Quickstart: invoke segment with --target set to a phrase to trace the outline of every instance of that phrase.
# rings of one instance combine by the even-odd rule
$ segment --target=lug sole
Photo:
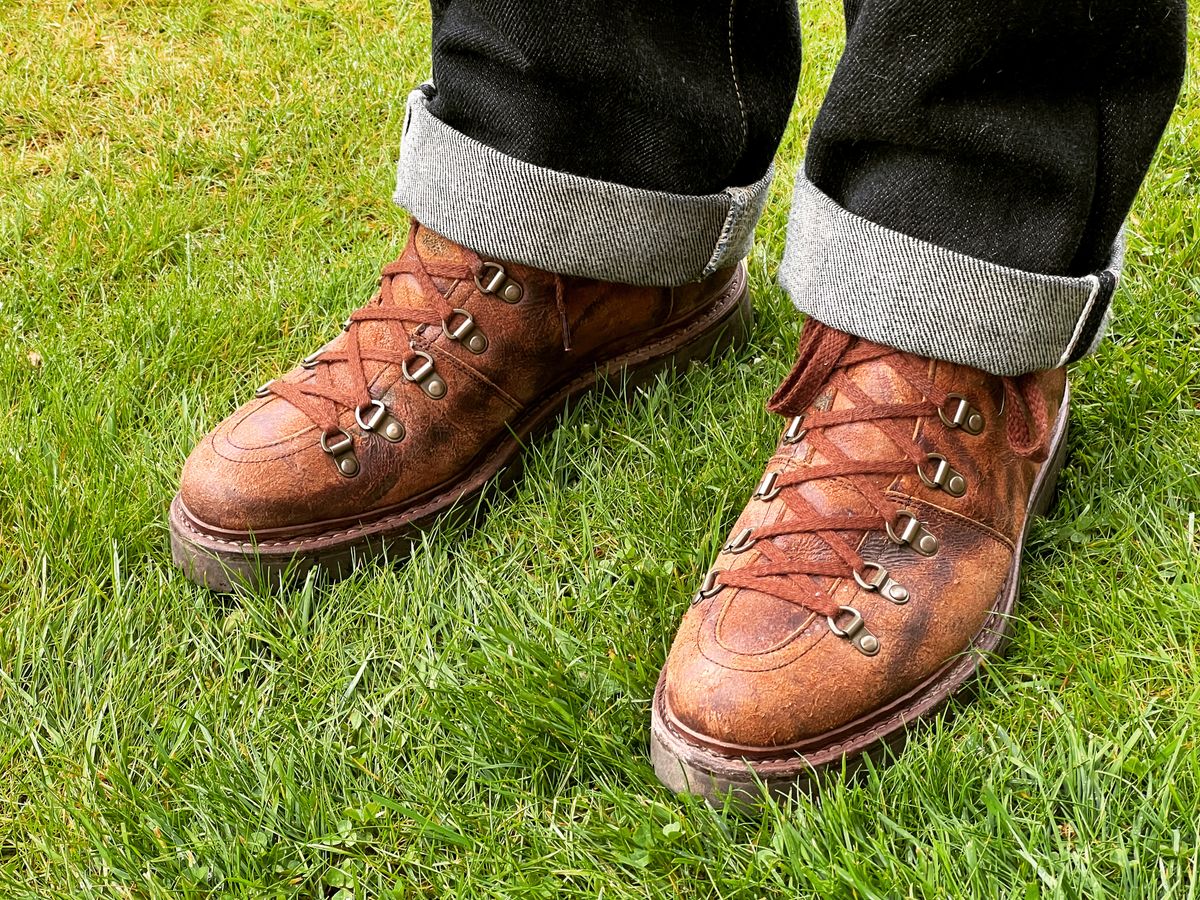
[[[259,538],[249,534],[230,534],[211,528],[191,515],[177,493],[169,509],[171,557],[187,578],[216,592],[230,592],[239,584],[257,586],[296,583],[316,570],[320,578],[331,580],[342,578],[367,561],[380,558],[397,561],[407,557],[430,525],[452,518],[469,519],[477,510],[480,497],[511,485],[519,477],[521,451],[528,442],[554,426],[563,410],[587,394],[615,387],[627,396],[665,372],[685,369],[691,362],[709,360],[747,344],[753,328],[753,311],[743,262],[703,313],[637,349],[600,362],[530,408],[484,455],[458,478],[408,506],[387,511],[370,520],[351,524],[339,523],[322,532],[319,523],[308,527],[304,536]]]
[[[1050,455],[1035,481],[1012,566],[983,625],[964,652],[947,663],[929,679],[883,709],[811,741],[814,749],[803,753],[793,751],[774,759],[750,759],[726,756],[695,745],[670,726],[665,709],[664,683],[661,674],[655,690],[651,718],[650,756],[657,778],[676,793],[699,795],[716,808],[730,802],[735,807],[754,807],[767,795],[780,799],[814,791],[818,774],[824,770],[852,771],[868,759],[878,759],[901,748],[914,721],[935,714],[954,696],[972,684],[986,657],[1004,653],[1010,640],[1010,623],[1018,600],[1021,559],[1032,521],[1050,509],[1067,450],[1069,388],[1052,431]]]

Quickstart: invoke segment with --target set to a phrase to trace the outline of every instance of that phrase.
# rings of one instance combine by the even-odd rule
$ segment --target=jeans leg
[[[481,252],[569,274],[641,283],[675,284],[693,280],[745,254],[769,186],[771,161],[790,112],[799,71],[800,45],[795,0],[662,0],[652,3],[616,3],[599,0],[433,0],[433,85],[411,95],[398,174],[397,200],[424,223]]]
[[[1059,365],[1085,354],[1101,337],[1119,265],[1119,232],[1175,102],[1183,74],[1186,6],[1182,0],[1113,0],[1105,4],[1032,0],[849,0],[847,46],[812,134],[793,212],[790,244],[781,277],[801,308],[832,325],[895,346],[1008,374]]]

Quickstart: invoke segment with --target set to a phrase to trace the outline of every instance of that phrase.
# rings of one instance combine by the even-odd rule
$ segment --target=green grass
[[[788,367],[799,324],[771,277],[781,255],[790,176],[778,179],[751,264],[759,321],[749,350],[622,402],[610,396],[581,404],[531,457],[526,478],[469,527],[439,528],[407,565],[374,567],[337,586],[219,600],[180,579],[170,566],[164,517],[182,461],[196,439],[260,383],[316,346],[371,291],[378,266],[397,250],[407,222],[388,201],[405,91],[427,72],[424,4],[381,0],[297,3],[11,0],[0,10],[0,897],[184,897],[1195,897],[1200,890],[1200,335],[1200,101],[1197,64],[1130,223],[1130,257],[1112,340],[1074,372],[1073,452],[1052,517],[1034,533],[1013,650],[986,673],[978,699],[919,729],[895,761],[851,781],[827,777],[818,800],[741,817],[678,800],[656,784],[646,757],[649,694],[686,601],[762,469],[779,431],[762,402]],[[838,8],[827,0],[805,6],[807,61],[800,97],[780,156],[788,171],[797,160],[842,39]]]

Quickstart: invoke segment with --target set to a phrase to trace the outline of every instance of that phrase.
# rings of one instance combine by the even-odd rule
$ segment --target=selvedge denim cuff
[[[798,174],[779,279],[798,309],[830,326],[882,344],[920,355],[972,366],[997,375],[1014,375],[1066,365],[1093,351],[1107,329],[1112,295],[1117,285],[1123,254],[1123,238],[1119,238],[1104,270],[1079,278],[1042,275],[988,263],[891,230],[847,211]]]
[[[401,143],[394,200],[427,227],[483,255],[563,274],[632,284],[674,286],[698,280],[747,256],[773,175],[773,167],[754,185],[728,188],[716,194],[694,196],[638,189],[539,167],[501,153],[451,128],[429,112],[427,95],[420,88],[409,95]]]

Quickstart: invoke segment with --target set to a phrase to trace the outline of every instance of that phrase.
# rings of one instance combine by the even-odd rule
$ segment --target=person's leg
[[[684,284],[744,256],[769,187],[771,162],[793,102],[801,57],[795,0],[612,3],[595,0],[535,4],[516,0],[438,0],[433,7],[433,86],[413,94],[400,156],[396,200],[422,223],[481,252],[566,274],[639,284]]]
[[[804,178],[798,184],[781,278],[801,310],[843,330],[911,351],[1007,374],[1050,368],[1084,355],[1100,338],[1120,262],[1119,232],[1177,96],[1184,70],[1186,4],[1180,0],[1044,3],[1039,0],[925,2],[853,0],[847,4],[848,44],[810,138]]]
[[[395,197],[416,219],[401,258],[385,267],[378,294],[347,320],[345,331],[291,372],[261,387],[257,397],[210,433],[189,457],[170,517],[174,558],[193,579],[224,589],[236,578],[299,573],[310,566],[341,575],[357,561],[388,549],[396,557],[435,515],[474,496],[517,456],[528,437],[578,395],[605,382],[634,383],[672,365],[707,357],[746,339],[751,314],[743,258],[771,181],[770,161],[791,107],[800,60],[793,0],[616,4],[588,1],[440,0],[434,6],[433,65],[435,82],[409,95]]]
[[[641,189],[691,195],[718,193],[728,187],[756,183],[769,168],[793,102],[800,61],[799,31],[793,0],[737,4],[728,0],[674,0],[645,4],[587,0],[553,3],[433,0],[432,79],[438,90],[427,107],[434,116],[468,137],[531,165]]]
[[[805,176],[798,179],[780,280],[807,314],[798,362],[769,405],[789,420],[766,473],[699,590],[675,641],[655,695],[651,743],[657,773],[667,785],[715,796],[731,790],[754,795],[760,783],[785,791],[812,771],[900,740],[911,722],[936,710],[1001,643],[1016,601],[1021,551],[1032,517],[1048,506],[1064,456],[1069,405],[1064,364],[1087,352],[1100,336],[1119,266],[1119,229],[1151,159],[1182,79],[1185,6],[1180,0],[1045,4],[1037,0],[863,0],[849,4],[847,48],[810,139]]]

